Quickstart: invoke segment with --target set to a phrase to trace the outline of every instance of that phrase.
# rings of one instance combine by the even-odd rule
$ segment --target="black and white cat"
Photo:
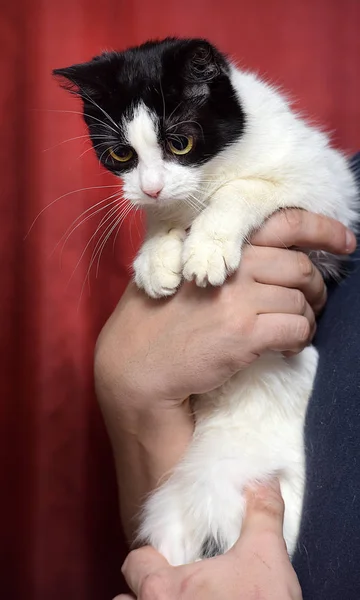
[[[86,63],[55,71],[83,101],[85,119],[97,154],[104,166],[122,179],[124,196],[136,206],[143,206],[147,217],[147,237],[134,263],[135,282],[151,296],[157,298],[175,293],[183,278],[196,281],[198,286],[221,285],[239,265],[242,247],[254,229],[259,228],[271,214],[284,207],[297,207],[333,217],[352,227],[357,219],[357,193],[354,180],[343,155],[330,147],[327,136],[306,123],[292,111],[286,99],[274,88],[252,74],[238,69],[204,39],[181,40],[172,38],[119,52],[106,53]],[[243,488],[250,481],[264,479],[275,473],[279,476],[285,507],[284,533],[289,553],[294,550],[299,528],[304,488],[304,454],[303,431],[305,414],[317,367],[317,351],[309,346],[299,356],[284,358],[281,354],[269,353],[217,390],[194,398],[195,435],[186,455],[167,481],[146,501],[139,539],[153,545],[173,564],[190,562],[216,550],[222,552],[231,547],[239,536],[244,509]],[[315,259],[325,273],[336,274],[338,266],[336,258],[318,252]]]

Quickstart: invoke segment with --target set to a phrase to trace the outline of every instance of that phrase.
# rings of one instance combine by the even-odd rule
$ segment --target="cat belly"
[[[266,355],[242,373],[235,376],[224,386],[215,392],[199,397],[195,406],[197,422],[194,438],[183,460],[177,465],[168,481],[152,494],[145,506],[139,539],[157,548],[171,564],[178,565],[199,559],[210,553],[227,551],[239,537],[245,508],[244,487],[253,481],[263,481],[276,474],[279,479],[285,504],[284,535],[290,555],[294,551],[300,523],[304,484],[304,456],[303,429],[306,410],[317,366],[317,351],[310,347],[288,361],[275,354]]]

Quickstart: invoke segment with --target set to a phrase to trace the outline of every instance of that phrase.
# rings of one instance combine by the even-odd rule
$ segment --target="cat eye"
[[[167,141],[168,146],[171,152],[176,155],[184,155],[188,153],[192,150],[194,143],[193,137],[191,136],[177,135]]]
[[[116,161],[124,163],[129,161],[133,156],[134,155],[133,151],[129,148],[124,148],[120,149],[115,152],[111,147],[109,150],[109,155]]]

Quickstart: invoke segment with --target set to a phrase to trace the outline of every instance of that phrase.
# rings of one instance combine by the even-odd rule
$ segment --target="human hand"
[[[164,558],[151,547],[146,547],[130,552],[121,570],[133,595],[120,595],[114,600],[131,600],[135,597],[139,600],[220,600],[251,600],[258,598],[264,600],[302,600],[302,595],[299,583],[288,556],[282,532],[284,508],[278,482],[274,481],[266,485],[257,486],[247,491],[247,509],[240,538],[233,548],[224,555],[179,567],[171,567]]]
[[[153,490],[184,454],[192,438],[194,423],[186,398],[191,394],[204,392],[220,385],[234,373],[244,368],[266,350],[298,352],[310,341],[315,330],[314,314],[321,310],[326,300],[326,289],[320,274],[304,254],[286,249],[287,246],[321,249],[338,254],[347,254],[354,250],[356,243],[353,235],[346,241],[346,227],[328,218],[298,210],[288,210],[274,215],[252,239],[253,245],[245,248],[239,270],[220,288],[202,290],[193,284],[184,284],[170,300],[152,300],[130,285],[100,335],[95,355],[95,380],[97,395],[113,448],[119,485],[120,507],[123,526],[130,542],[136,527],[136,516],[146,494]]]
[[[97,385],[101,397],[115,387],[118,405],[125,404],[127,412],[158,403],[181,402],[190,395],[206,392],[219,386],[233,374],[246,367],[266,350],[299,351],[310,341],[315,329],[314,313],[319,312],[325,303],[326,289],[320,274],[306,255],[285,249],[290,246],[320,249],[340,254],[352,251],[355,246],[354,235],[346,242],[346,228],[339,223],[323,216],[292,209],[273,215],[264,226],[252,239],[252,246],[245,247],[239,270],[222,287],[203,290],[185,282],[171,300],[150,300],[131,283],[99,337],[95,363]]]

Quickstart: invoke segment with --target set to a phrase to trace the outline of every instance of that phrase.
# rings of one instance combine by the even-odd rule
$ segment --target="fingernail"
[[[354,251],[356,247],[356,242],[357,244],[356,238],[354,234],[351,230],[347,229],[346,232],[346,251],[350,253]]]

